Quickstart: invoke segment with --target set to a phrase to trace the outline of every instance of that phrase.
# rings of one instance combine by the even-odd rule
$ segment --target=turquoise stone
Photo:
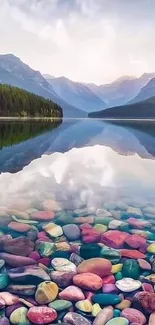
[[[113,316],[114,317],[119,317],[121,313],[121,311],[117,309],[114,309]]]
[[[80,256],[85,259],[93,258],[95,257],[99,257],[102,249],[98,244],[83,244],[82,246],[81,244],[80,251]]]
[[[99,293],[101,294],[96,294],[92,296],[92,301],[95,303],[97,303],[104,306],[113,305],[119,304],[121,302],[121,298],[117,295],[113,294],[107,294],[103,293],[105,294]]]
[[[118,272],[114,275],[116,280],[120,280],[124,277],[123,276],[122,272]]]
[[[121,255],[119,251],[109,248],[105,248],[103,247],[101,251],[100,256],[111,261],[112,264],[118,264],[121,258]]]
[[[123,266],[122,271],[123,277],[131,278],[137,280],[135,279],[139,279],[140,273],[140,269],[139,265],[137,261],[133,259],[128,259],[123,262]]]
[[[112,319],[107,322],[106,325],[128,325],[129,323],[129,322],[126,318],[122,317],[116,317]]]
[[[65,300],[56,300],[48,304],[48,306],[56,310],[57,311],[62,311],[70,308],[71,306],[72,308],[72,302]]]
[[[0,274],[0,290],[4,289],[9,283],[9,278],[7,274]]]
[[[115,219],[112,217],[95,217],[95,224],[102,224],[108,226],[108,225],[110,222],[111,221]]]

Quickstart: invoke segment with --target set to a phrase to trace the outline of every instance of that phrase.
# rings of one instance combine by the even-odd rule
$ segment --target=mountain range
[[[106,111],[111,107],[121,106],[125,105],[126,109],[130,109],[131,106],[127,104],[133,104],[155,96],[155,73],[145,73],[139,78],[132,76],[124,76],[111,83],[99,86],[94,84],[88,83],[76,82],[64,77],[55,77],[49,74],[43,75],[38,71],[36,71],[23,62],[17,57],[12,54],[7,54],[3,55],[0,55],[0,83],[15,86],[52,100],[62,107],[63,111],[64,117],[87,117],[91,112]]]

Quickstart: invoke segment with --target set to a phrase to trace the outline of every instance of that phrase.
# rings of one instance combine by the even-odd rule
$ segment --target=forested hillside
[[[1,84],[0,87],[0,116],[2,117],[6,116],[10,116],[29,117],[27,116],[36,117],[62,117],[63,113],[62,108],[52,101],[31,93],[16,87],[14,87],[7,85]]]

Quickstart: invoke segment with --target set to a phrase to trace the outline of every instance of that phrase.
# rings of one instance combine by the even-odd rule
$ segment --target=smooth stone
[[[96,317],[101,310],[102,310],[99,304],[98,303],[94,303],[96,304],[93,304],[92,309],[92,316]]]
[[[102,283],[103,284],[114,284],[116,281],[114,275],[109,275],[104,277],[103,276]]]
[[[154,292],[153,286],[149,283],[142,283],[142,287],[143,291],[152,292]]]
[[[147,248],[147,252],[152,253],[150,254],[155,254],[155,243],[151,243]]]
[[[15,255],[7,253],[0,253],[0,258],[2,258],[6,263],[7,264],[12,267],[24,266],[36,264],[36,261],[33,259],[28,257]]]
[[[97,275],[101,277],[101,278],[105,276],[110,274],[112,267],[112,266],[111,262],[105,259],[101,258],[91,258],[91,259],[84,261],[77,267],[77,272],[80,273],[92,273]]]
[[[11,280],[12,280],[19,283],[30,283],[31,280],[32,282],[32,284],[37,283],[44,281],[49,281],[50,279],[49,275],[47,274],[45,270],[44,271],[41,267],[34,265],[36,266],[29,266],[14,268],[9,270],[8,273],[9,276]]]
[[[142,216],[143,214],[141,209],[140,208],[132,207],[128,207],[127,212],[129,215],[131,214],[139,216]]]
[[[119,272],[115,274],[115,280],[119,280],[123,279],[123,275],[122,272]]]
[[[150,315],[148,325],[154,325],[155,323],[155,312]]]
[[[134,217],[131,217],[127,219],[127,222],[133,227],[140,229],[142,229],[146,227],[151,227],[151,226],[150,222],[145,220],[133,218]]]
[[[69,260],[77,266],[80,264],[81,264],[81,263],[84,259],[82,257],[75,253],[72,253],[70,256]]]
[[[55,242],[56,251],[71,252],[71,245],[68,243],[63,241],[61,242]]]
[[[80,273],[82,274],[78,274],[73,277],[73,281],[74,285],[75,285],[83,289],[88,290],[96,291],[100,289],[102,286],[102,280],[98,275],[91,273]]]
[[[155,274],[150,274],[146,276],[146,279],[153,283],[154,285],[155,283]]]
[[[129,323],[129,321],[123,317],[116,317],[112,319],[107,322],[106,325],[128,325]]]
[[[7,274],[0,274],[0,290],[4,289],[9,283],[9,278]]]
[[[137,234],[133,234],[131,235],[130,235],[126,238],[125,243],[132,248],[136,249],[140,249],[141,252],[144,253],[146,252],[147,245],[146,243],[146,239],[141,236]]]
[[[6,262],[2,259],[0,259],[0,270],[4,267],[5,263]]]
[[[48,257],[42,257],[44,258],[40,258],[38,261],[39,265],[41,263],[42,264],[48,267],[48,265],[49,267],[51,263],[51,259]]]
[[[124,257],[130,258],[134,259],[137,259],[142,258],[140,259],[145,259],[146,255],[137,250],[121,249],[120,248],[120,252],[123,258]]]
[[[133,278],[124,278],[121,280],[116,281],[116,284],[115,284],[117,288],[123,292],[132,292],[140,288],[141,286],[142,285],[140,281],[132,279]]]
[[[37,225],[38,223],[38,221],[31,220],[27,219],[29,220],[23,219],[18,219],[16,216],[12,215],[12,219],[17,222],[19,223],[33,225]]]
[[[103,284],[102,288],[102,292],[105,293],[117,293],[118,291],[118,290],[115,285],[116,284]]]
[[[106,307],[98,313],[93,323],[93,325],[103,325],[107,324],[108,321],[113,318],[113,307],[109,306],[107,307]]]
[[[20,301],[15,303],[14,303],[11,305],[6,307],[5,310],[5,314],[7,318],[9,318],[11,314],[14,310],[18,308],[23,307],[23,305]]]
[[[103,247],[101,251],[100,256],[111,261],[112,264],[117,264],[121,258],[121,256],[119,252],[119,251],[116,250],[111,248],[105,247]]]
[[[81,234],[83,243],[89,244],[101,242],[100,241],[101,234],[99,232],[92,228],[93,229],[84,229]]]
[[[8,253],[23,256],[28,256],[34,249],[34,243],[28,239],[28,238],[24,236],[20,236],[20,237],[12,239],[10,239],[4,243],[3,248],[6,253]]]
[[[131,301],[126,299],[123,300],[118,304],[114,307],[120,310],[124,310],[126,308],[130,308],[131,304]]]
[[[119,309],[114,309],[113,317],[116,318],[116,317],[120,317],[121,312],[120,311]]]
[[[86,299],[85,298],[85,297],[81,289],[73,285],[71,286],[69,286],[63,290],[59,293],[59,298],[62,299],[68,300],[74,302],[72,301],[76,302],[82,300]]]
[[[100,257],[100,254],[102,249],[99,245],[94,243],[95,244],[82,244],[80,248],[80,256],[84,259],[88,259],[93,258]]]
[[[83,312],[90,313],[92,312],[92,306],[91,302],[87,299],[84,300],[80,301],[78,301],[75,305],[75,307],[81,311]]]
[[[7,317],[3,316],[5,317],[1,317],[0,320],[0,325],[10,325],[10,323]]]
[[[55,251],[56,248],[55,243],[48,242],[44,241],[38,241],[35,246],[35,250],[39,253],[40,256],[44,257],[48,257],[52,255]]]
[[[126,318],[131,323],[137,322],[140,325],[145,325],[146,323],[146,319],[144,315],[140,311],[133,308],[126,308],[122,311],[121,316]]]
[[[115,294],[111,294],[99,293],[101,294],[96,294],[92,296],[92,301],[95,303],[97,303],[104,306],[113,305],[115,305],[121,302],[121,298],[117,295]]]
[[[110,222],[108,226],[109,229],[112,230],[118,229],[122,224],[127,224],[120,220],[113,220],[111,221]]]
[[[115,274],[122,271],[123,264],[119,263],[120,264],[112,265],[112,269],[111,270],[112,274]]]
[[[15,222],[12,221],[12,222],[8,224],[8,227],[9,229],[17,231],[21,233],[29,231],[31,228],[31,226],[27,224]]]
[[[99,216],[95,217],[94,222],[96,224],[102,224],[106,226],[108,226],[111,220],[112,221],[114,219],[111,213],[110,214],[111,216],[104,217],[103,215],[103,217]]]
[[[15,295],[8,292],[0,292],[0,304],[4,302],[4,305],[8,305],[8,306],[18,302],[19,301],[19,297]]]
[[[137,261],[133,259],[128,259],[130,260],[126,260],[123,262],[123,266],[122,271],[123,277],[131,278],[135,279],[139,279],[140,273],[140,269],[139,265]]]
[[[139,301],[138,302],[143,309],[148,313],[151,313],[155,311],[155,293],[143,291],[144,292],[139,292],[135,294],[134,299],[135,301]]]
[[[39,211],[32,213],[30,216],[30,218],[31,220],[44,221],[44,222],[49,220],[53,220],[54,216],[54,212],[52,211]]]
[[[57,225],[54,223],[49,223],[44,226],[43,227],[44,230],[50,237],[55,238],[59,237],[59,236],[63,235],[63,231],[61,226]]]
[[[40,254],[36,251],[32,251],[34,252],[30,253],[28,257],[29,257],[37,261],[40,259]]]
[[[41,305],[47,304],[51,302],[56,299],[56,298],[58,294],[58,289],[59,291],[57,284],[51,281],[46,281],[39,284],[35,293],[35,300]]]
[[[79,227],[75,224],[66,224],[68,225],[64,225],[63,228],[64,235],[66,236],[68,240],[72,241],[76,240],[80,238],[80,231]]]
[[[65,213],[61,213],[61,214],[55,221],[55,223],[61,226],[69,224],[75,224],[75,218],[72,218],[74,217],[70,215],[64,212]]]
[[[73,312],[69,312],[64,316],[63,321],[68,323],[72,325],[91,325],[91,323],[88,319],[77,313]]]
[[[122,232],[118,230],[108,230],[107,232],[101,235],[101,243],[103,243],[103,244],[108,246],[112,248],[118,249],[123,247],[125,240],[129,234],[124,232]]]
[[[36,286],[34,285],[22,285],[10,284],[7,288],[8,291],[15,294],[19,295],[30,296],[34,295],[36,288]]]
[[[101,218],[106,217],[104,218],[108,217],[112,217],[112,214],[108,211],[105,209],[97,209],[96,214],[97,217],[103,217]]]
[[[19,211],[16,209],[8,209],[8,213],[11,215],[15,215],[17,218],[27,220],[29,219],[29,214],[25,212],[21,211]]]
[[[50,275],[51,275],[51,279],[60,287],[65,288],[63,287],[68,287],[72,282],[73,276],[77,273],[75,272],[64,272],[56,271],[52,271]]]
[[[94,224],[96,225],[92,228],[94,229],[100,233],[101,234],[107,231],[108,227],[106,225],[100,224]]]
[[[53,268],[57,271],[64,272],[76,272],[76,265],[70,261],[64,258],[54,258],[53,260],[52,258],[51,264]]]
[[[28,311],[27,316],[31,323],[39,325],[49,324],[49,323],[54,321],[57,317],[57,312],[53,309],[49,307],[43,306],[36,307],[31,307]]]
[[[138,259],[137,262],[138,260],[139,265],[142,270],[151,270],[151,266],[146,260],[142,259]]]
[[[122,215],[122,211],[114,210],[109,210],[109,211],[112,215],[115,220],[120,220]],[[126,223],[124,222],[123,221],[119,227],[124,224]]]
[[[22,307],[18,308],[11,313],[10,317],[10,321],[11,323],[17,325],[15,324],[19,325],[17,324],[23,324],[25,325],[30,324],[29,319],[28,321],[27,315],[28,309],[25,307]]]
[[[49,307],[55,309],[57,311],[62,311],[68,309],[72,307],[72,302],[71,302],[67,300],[56,300],[48,304]]]

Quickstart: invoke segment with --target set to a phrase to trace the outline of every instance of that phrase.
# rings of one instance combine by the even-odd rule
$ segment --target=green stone
[[[119,304],[121,302],[121,298],[117,295],[113,294],[109,294],[101,293],[100,294],[96,294],[92,296],[92,300],[94,303],[98,303],[98,304],[103,306],[114,305]]]
[[[94,224],[96,225],[92,228],[98,231],[99,233],[103,233],[107,231],[108,227],[106,225],[100,224]]]
[[[119,317],[121,313],[121,311],[117,309],[114,309],[113,316],[114,317]]]
[[[110,222],[111,221],[115,219],[112,217],[95,217],[95,224],[102,224],[108,226]]]
[[[71,216],[73,215],[70,215],[64,212],[64,213],[61,214],[55,221],[55,223],[61,226],[68,224],[75,224],[75,221],[73,217]]]
[[[123,262],[123,266],[122,271],[123,277],[131,278],[136,280],[139,279],[140,273],[140,269],[139,265],[137,261],[133,259],[128,259]]]
[[[57,311],[62,311],[70,308],[71,306],[72,308],[72,302],[65,300],[56,300],[48,304],[48,306],[56,310]]]
[[[122,272],[119,272],[114,275],[116,280],[117,281],[122,279],[123,277],[123,276]]]
[[[155,241],[155,233],[151,233],[150,231],[148,238],[149,240],[154,241]]]
[[[111,261],[112,264],[118,264],[121,258],[121,256],[120,252],[116,250],[111,248],[103,247],[101,251],[100,256]]]
[[[21,307],[16,309],[11,313],[10,318],[10,322],[15,325],[17,325],[21,324],[26,325],[30,324],[30,323],[27,317],[26,317],[28,310],[26,307]]]
[[[97,244],[83,244],[82,246],[81,244],[80,251],[80,256],[84,259],[88,259],[96,257],[99,257],[100,256],[101,248],[102,250],[101,246],[100,246]]]
[[[52,255],[54,253],[55,249],[55,244],[50,242],[46,242],[40,241],[41,242],[36,243],[35,250],[43,257],[48,257]]]
[[[8,286],[9,282],[9,278],[7,274],[0,274],[0,290],[1,290]]]
[[[128,325],[129,323],[129,322],[126,318],[122,317],[116,317],[112,319],[107,322],[106,325]]]
[[[12,215],[12,217],[11,215],[12,219],[20,223],[30,224],[34,225],[35,223],[37,226],[38,222],[39,221],[28,220],[30,219],[26,220],[28,219],[18,219],[16,216]]]
[[[130,231],[131,227],[127,224],[123,224],[119,226],[119,229],[120,231],[130,233]]]

